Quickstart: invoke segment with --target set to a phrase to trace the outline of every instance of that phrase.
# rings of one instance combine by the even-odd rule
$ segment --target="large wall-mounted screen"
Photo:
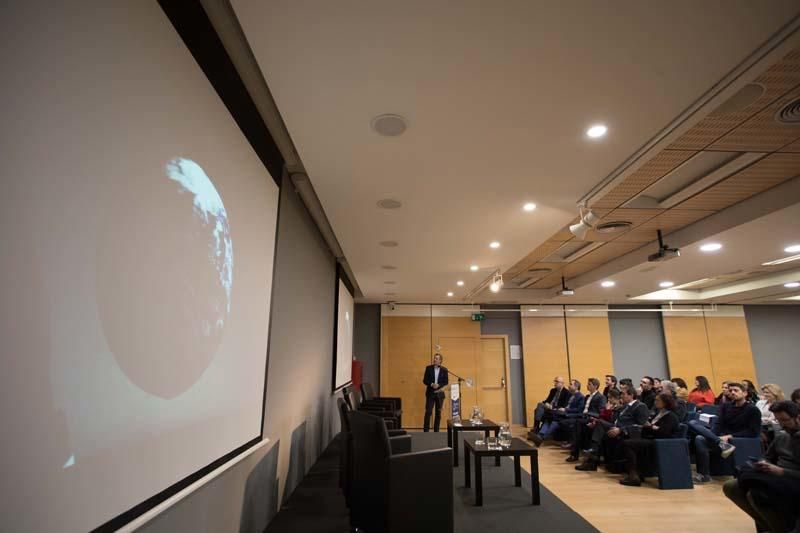
[[[352,376],[353,346],[354,312],[354,298],[350,290],[340,277],[337,281],[337,306],[336,339],[334,374],[334,390],[339,389],[351,383]]]
[[[0,336],[3,354],[0,375],[0,412],[2,416],[0,529],[4,531],[86,531],[101,526],[261,437],[272,276],[279,189],[156,1],[10,2],[0,7],[2,144],[0,211]]]

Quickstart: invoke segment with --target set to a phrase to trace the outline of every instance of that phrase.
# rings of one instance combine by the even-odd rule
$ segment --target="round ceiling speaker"
[[[606,223],[600,224],[594,228],[597,233],[605,234],[617,233],[626,231],[632,227],[632,223],[627,221],[611,221]]]
[[[392,199],[383,199],[377,202],[378,207],[385,209],[398,209],[403,206],[400,201]]]
[[[371,123],[372,129],[377,133],[383,136],[393,137],[401,135],[407,128],[406,120],[402,116],[394,114],[383,114],[374,118]]]
[[[784,106],[776,113],[775,118],[779,123],[790,125],[800,125],[800,99],[795,99]]]

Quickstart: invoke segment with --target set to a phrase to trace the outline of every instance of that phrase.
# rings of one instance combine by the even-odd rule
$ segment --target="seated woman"
[[[697,376],[695,379],[695,388],[688,394],[688,401],[694,404],[698,407],[701,407],[705,405],[714,405],[715,399],[716,397],[710,386],[708,379],[704,376]]]
[[[770,408],[776,403],[785,399],[783,390],[779,385],[770,383],[761,386],[762,398],[756,402],[756,406],[761,412],[761,422],[762,426],[761,437],[763,445],[765,448],[771,443],[774,438],[776,431],[780,431],[780,427],[776,418]]]
[[[674,411],[676,405],[676,401],[672,394],[662,392],[656,396],[655,403],[656,412],[647,424],[643,426],[641,438],[628,439],[623,442],[626,474],[624,478],[620,480],[621,484],[629,486],[641,486],[642,472],[647,470],[652,462],[653,450],[655,446],[654,438],[673,438],[678,436],[680,431],[678,418]]]

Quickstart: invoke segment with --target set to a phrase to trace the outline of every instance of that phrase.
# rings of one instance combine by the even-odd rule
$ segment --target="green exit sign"
[[[472,321],[482,321],[485,319],[485,315],[482,313],[473,313],[471,316]]]

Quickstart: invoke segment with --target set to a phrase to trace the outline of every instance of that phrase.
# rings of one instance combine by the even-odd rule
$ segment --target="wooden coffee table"
[[[530,456],[532,505],[540,505],[540,490],[538,470],[538,449],[517,438],[513,438],[510,447],[497,450],[489,450],[486,445],[476,445],[468,439],[464,439],[465,487],[471,488],[471,476],[470,453],[474,454],[475,478],[475,500],[476,506],[483,506],[482,467],[482,457],[494,455],[498,463],[501,456],[511,456],[514,460],[514,468],[515,486],[521,487],[521,456]]]
[[[494,435],[496,438],[499,434],[500,427],[497,423],[485,418],[481,424],[474,424],[468,420],[464,420],[458,423],[454,423],[451,419],[447,419],[447,446],[453,448],[454,459],[453,464],[455,467],[459,466],[458,431],[483,431],[486,439],[488,438],[490,431],[494,431]],[[500,465],[500,456],[497,456],[495,464],[498,466]]]

